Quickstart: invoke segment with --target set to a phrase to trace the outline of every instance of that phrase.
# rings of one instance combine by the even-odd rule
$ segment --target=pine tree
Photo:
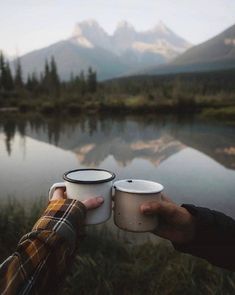
[[[50,77],[49,76],[50,71],[48,61],[46,58],[45,63],[45,68],[44,73],[44,77],[46,78]]]
[[[22,75],[22,69],[19,57],[16,62],[15,77],[14,81],[15,85],[16,88],[18,89],[22,89],[24,85]]]
[[[80,90],[82,95],[84,95],[86,92],[87,85],[86,82],[84,71],[81,71],[79,76]]]
[[[14,89],[14,85],[12,75],[10,68],[9,62],[5,60],[3,53],[1,51],[0,56],[0,71],[1,83],[0,81],[1,89],[4,91],[10,91]]]
[[[57,71],[57,66],[54,58],[52,55],[50,65],[50,75],[53,85],[58,86],[59,84],[59,77]]]
[[[2,79],[2,73],[4,66],[5,62],[4,64],[4,57],[2,51],[0,51],[0,90],[4,89],[3,88]]]
[[[35,96],[39,93],[41,93],[41,89],[40,88],[42,79],[40,82],[39,80],[36,73],[34,71],[31,75],[29,74],[27,78],[26,86],[27,90],[31,92]]]
[[[3,84],[4,78],[3,78],[5,74],[5,59],[3,54],[1,50],[0,55],[0,90],[3,90]]]
[[[30,74],[28,74],[26,84],[26,89],[30,91],[32,91],[32,79]]]
[[[5,89],[9,91],[13,90],[14,88],[14,82],[10,67],[8,60],[6,63],[6,76]]]
[[[89,67],[88,72],[87,80],[88,88],[89,92],[93,92],[92,93],[96,92],[97,86],[97,81],[96,72],[91,69],[93,68]]]
[[[43,90],[47,93],[49,92],[50,83],[49,79],[50,81],[50,70],[49,65],[47,59],[45,61],[44,71],[42,75],[42,79],[41,81]]]
[[[60,91],[60,82],[59,77],[57,71],[57,66],[53,56],[52,56],[49,64],[46,58],[44,69],[44,73],[42,74],[41,83],[43,91],[50,95],[54,97],[58,96]]]
[[[49,80],[50,84],[50,88],[53,92],[53,94],[57,96],[59,93],[60,83],[58,74],[57,70],[57,66],[54,58],[52,55],[50,63],[50,71],[49,75],[50,79]]]

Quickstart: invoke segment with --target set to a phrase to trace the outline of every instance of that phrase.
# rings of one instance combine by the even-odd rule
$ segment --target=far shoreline
[[[102,114],[133,115],[139,115],[143,114],[152,115],[156,114],[169,115],[179,115],[183,116],[192,114],[199,115],[203,118],[216,120],[220,119],[224,121],[235,122],[235,106],[221,105],[202,106],[198,105],[190,107],[190,106],[182,108],[176,105],[172,106],[166,105],[151,106],[149,105],[143,105],[132,107],[134,108],[123,106],[102,106],[92,105],[80,107],[76,106],[73,107],[68,105],[68,108],[58,105],[55,107],[49,106],[49,104],[47,108],[40,109],[33,107],[29,105],[24,105],[24,107],[4,107],[0,108],[0,115],[3,114],[15,113],[16,114],[35,114],[48,116],[58,114],[62,114],[66,116],[77,115],[95,115]]]

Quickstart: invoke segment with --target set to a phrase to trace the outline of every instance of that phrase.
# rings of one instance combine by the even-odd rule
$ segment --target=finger
[[[143,203],[140,207],[140,211],[145,214],[150,214],[150,215],[154,214],[158,214],[164,216],[168,216],[173,215],[176,211],[176,206],[174,203],[163,201],[154,201],[152,202],[147,202]]]
[[[61,200],[66,198],[65,192],[65,188],[56,188],[51,199],[52,200]]]
[[[87,210],[89,210],[97,208],[102,205],[104,201],[103,197],[95,197],[97,198],[93,198],[87,199],[81,202],[86,206]]]

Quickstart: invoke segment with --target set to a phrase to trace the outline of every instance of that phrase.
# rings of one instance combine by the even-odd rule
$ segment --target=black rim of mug
[[[92,168],[86,168],[84,169],[77,169],[68,171],[64,173],[63,178],[65,180],[72,183],[89,184],[95,184],[108,182],[113,180],[116,176],[113,172],[104,169]],[[101,171],[109,173],[111,176],[108,178],[100,180],[96,180],[92,181],[88,180],[78,180],[72,179],[68,177],[68,174],[75,172],[79,172],[77,171]]]

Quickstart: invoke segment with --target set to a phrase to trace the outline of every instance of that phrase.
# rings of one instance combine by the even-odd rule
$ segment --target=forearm
[[[52,201],[45,211],[43,215],[34,226],[31,232],[23,237],[20,242],[15,253],[6,260],[0,267],[0,293],[3,294],[51,294],[53,287],[57,287],[59,282],[64,278],[69,262],[73,256],[74,250],[80,234],[80,230],[84,219],[86,210],[82,204],[78,202],[69,200]]]
[[[188,253],[206,259],[211,263],[218,266],[231,270],[235,270],[235,221],[231,218],[219,212],[211,210],[204,208],[197,207],[190,205],[183,205],[195,218],[196,222],[196,226],[195,235],[193,239],[190,243],[185,244],[181,244],[173,243],[174,247],[178,250],[182,252]]]

